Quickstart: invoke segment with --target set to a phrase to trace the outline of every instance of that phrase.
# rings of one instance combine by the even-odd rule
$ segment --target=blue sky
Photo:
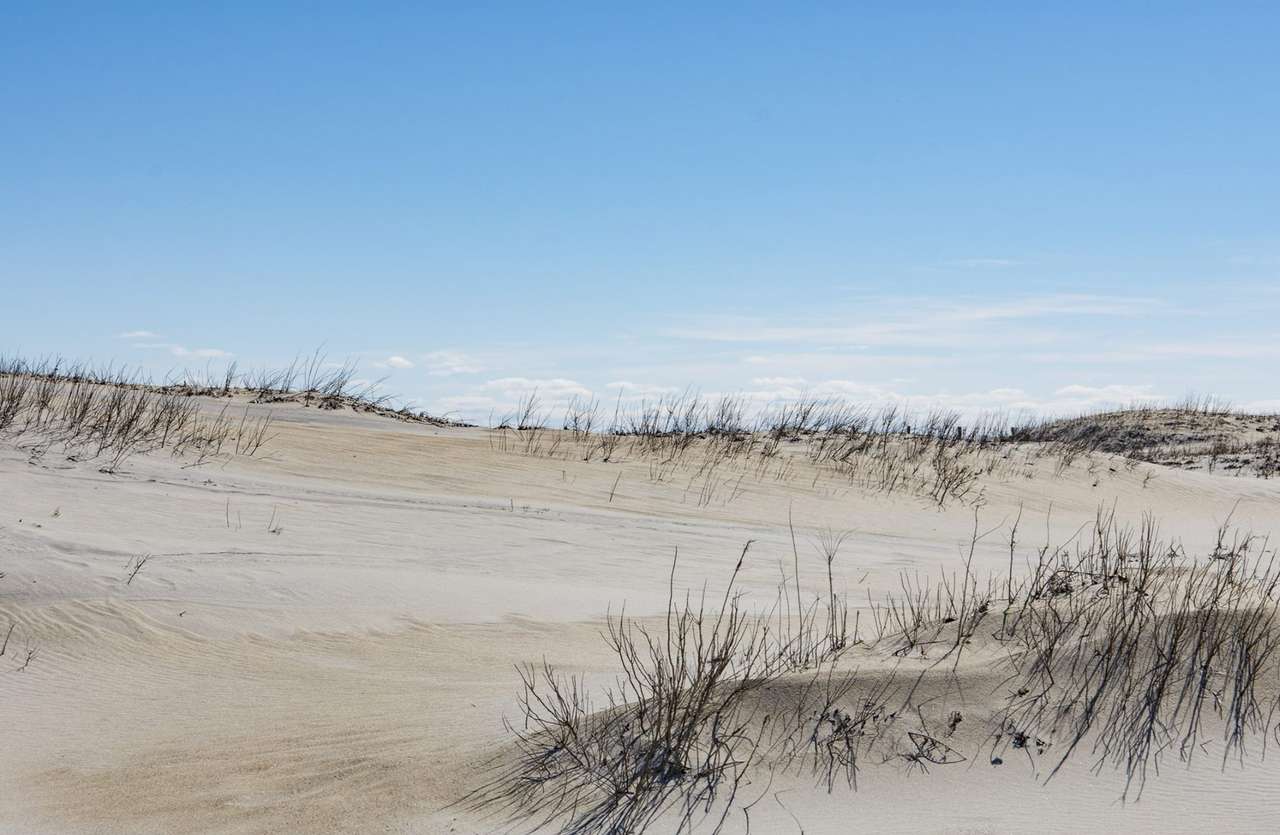
[[[201,9],[191,4],[7,4],[0,12],[0,351],[114,360],[162,375],[173,369],[281,364],[318,346],[417,406],[482,418],[536,387],[547,402],[575,394],[650,398],[667,389],[746,392],[763,401],[809,392],[964,408],[1075,410],[1105,403],[1206,393],[1280,409],[1280,165],[1280,10],[1273,4],[1075,4],[1045,11],[1028,4],[821,4],[802,9],[760,4],[651,4],[625,11],[594,4],[227,4]]]

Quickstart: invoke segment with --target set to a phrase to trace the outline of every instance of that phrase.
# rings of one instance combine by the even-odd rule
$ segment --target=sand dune
[[[50,452],[36,461],[20,442],[0,445],[0,627],[15,625],[0,665],[0,827],[13,832],[331,831],[488,832],[509,823],[501,813],[456,804],[511,744],[502,719],[516,717],[517,664],[547,661],[605,685],[617,669],[599,634],[607,610],[657,617],[666,609],[672,555],[678,549],[678,588],[722,590],[745,542],[754,541],[738,587],[766,608],[793,558],[790,523],[798,533],[804,596],[824,594],[827,575],[811,539],[822,528],[853,530],[834,566],[834,586],[856,606],[899,589],[901,570],[954,571],[978,524],[1003,531],[1021,511],[1021,539],[1028,544],[1069,541],[1106,506],[1129,523],[1148,513],[1189,550],[1208,549],[1222,520],[1261,534],[1280,529],[1280,483],[1149,465],[1126,467],[1104,453],[1086,455],[1069,467],[1031,458],[983,477],[974,498],[944,505],[910,493],[883,494],[816,469],[799,456],[788,471],[747,477],[728,466],[709,480],[687,470],[655,476],[652,462],[636,456],[606,463],[522,452],[487,430],[410,424],[375,415],[274,404],[275,436],[259,456],[228,456],[199,465],[164,453],[131,456],[115,473]],[[980,762],[912,769],[894,761],[863,769],[857,790],[827,790],[802,771],[784,771],[750,786],[752,831],[1075,831],[1098,827],[1170,831],[1255,831],[1269,827],[1278,775],[1274,761],[1222,767],[1221,755],[1184,765],[1171,760],[1137,802],[1119,803],[1123,777],[1080,761],[1048,783],[1031,762]],[[853,651],[840,668],[875,676],[902,664],[882,648]],[[984,575],[1008,570],[1008,537],[979,541],[973,567]],[[975,692],[996,686],[976,650],[959,677]],[[734,813],[727,828],[744,829],[748,817]],[[129,582],[131,560],[150,556]]]

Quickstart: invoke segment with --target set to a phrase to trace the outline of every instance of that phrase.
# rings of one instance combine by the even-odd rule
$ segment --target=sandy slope
[[[642,614],[662,611],[672,553],[678,547],[680,587],[723,584],[745,541],[756,540],[743,582],[767,605],[790,549],[789,512],[801,541],[804,582],[816,592],[824,578],[807,538],[819,527],[856,528],[837,564],[837,583],[855,602],[896,587],[901,568],[954,566],[975,525],[973,507],[957,504],[940,511],[921,498],[872,494],[798,469],[786,479],[746,479],[701,505],[687,475],[656,483],[646,462],[562,461],[501,450],[484,430],[422,427],[376,417],[283,406],[266,456],[189,467],[165,455],[139,456],[111,476],[51,453],[34,464],[8,441],[0,449],[0,625],[17,624],[0,665],[0,827],[13,832],[330,831],[491,831],[499,822],[446,806],[475,782],[477,765],[500,749],[517,682],[513,664],[546,658],[566,668],[604,675],[613,670],[597,631],[609,606]],[[1077,769],[1044,787],[1027,768],[972,765],[909,774],[891,766],[866,774],[857,793],[820,791],[800,776],[779,779],[752,810],[754,831],[847,831],[857,826],[900,831],[1075,830],[1097,826],[1174,831],[1263,829],[1279,806],[1272,793],[1280,777],[1274,762],[1246,770],[1172,766],[1136,804],[1118,805],[1116,780]],[[1280,483],[1161,469],[1153,479],[1100,459],[1092,474],[1084,461],[1058,476],[1049,464],[986,481],[981,527],[1007,525],[1022,506],[1025,541],[1066,540],[1106,502],[1127,520],[1151,510],[1169,535],[1203,546],[1226,515],[1255,532],[1280,531]],[[996,534],[977,549],[982,571],[1005,567],[1008,547]],[[140,553],[153,556],[128,585],[126,565]]]

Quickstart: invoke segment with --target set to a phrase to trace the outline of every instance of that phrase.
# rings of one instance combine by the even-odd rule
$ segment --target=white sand
[[[655,484],[646,462],[561,461],[495,450],[491,434],[477,429],[435,429],[374,417],[285,406],[265,456],[191,467],[164,454],[135,457],[114,476],[51,453],[36,465],[6,440],[0,449],[0,631],[17,624],[0,666],[0,828],[12,832],[337,831],[486,832],[498,823],[446,805],[474,784],[477,764],[500,748],[518,684],[514,664],[547,658],[566,669],[607,675],[614,668],[597,632],[608,607],[642,615],[662,612],[673,549],[679,548],[680,587],[723,584],[746,540],[755,539],[743,586],[771,601],[781,560],[790,561],[789,509],[801,538],[804,582],[816,592],[826,581],[808,538],[820,526],[857,529],[837,561],[837,584],[856,603],[896,587],[900,569],[954,567],[974,525],[973,507],[957,503],[941,511],[922,498],[877,495],[798,471],[789,481],[747,479],[701,508],[686,476]],[[866,771],[858,792],[825,792],[799,776],[779,780],[752,810],[752,831],[847,831],[1078,831],[1096,828],[1174,832],[1264,830],[1280,811],[1280,772],[1273,760],[1245,770],[1208,761],[1189,772],[1173,760],[1137,803],[1120,805],[1115,775],[1089,776],[1086,763],[1044,786],[1019,764],[942,767],[912,775],[892,766]],[[1163,469],[1144,487],[1143,474],[1101,460],[1092,475],[1083,461],[1058,477],[1047,462],[1028,477],[989,478],[980,517],[984,528],[1007,524],[1023,505],[1023,541],[1066,540],[1105,502],[1127,521],[1151,510],[1166,534],[1202,548],[1234,506],[1234,523],[1260,533],[1280,530],[1280,482]],[[998,536],[978,548],[980,570],[1003,570],[1008,549]],[[139,554],[153,555],[129,585],[125,566]]]

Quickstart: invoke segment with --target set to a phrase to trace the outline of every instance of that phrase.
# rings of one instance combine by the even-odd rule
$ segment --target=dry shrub
[[[718,608],[708,608],[706,598],[677,600],[674,593],[674,562],[665,625],[656,630],[623,614],[609,618],[606,639],[621,669],[615,685],[594,699],[583,677],[562,675],[547,665],[521,667],[520,727],[512,727],[516,742],[516,763],[503,766],[491,781],[467,799],[476,808],[494,807],[569,832],[636,832],[664,815],[674,815],[676,829],[684,831],[711,814],[722,824],[755,764],[778,742],[778,717],[763,714],[753,695],[788,673],[798,672],[797,658],[811,658],[816,666],[832,660],[818,648],[804,646],[815,638],[793,622],[791,632],[775,630],[772,617],[747,613],[734,586],[749,549],[750,542],[740,556]],[[826,617],[805,617],[804,624],[830,622]],[[790,600],[790,590],[783,588],[778,599]]]
[[[518,821],[568,832],[636,832],[661,819],[663,827],[686,830],[709,820],[716,831],[734,810],[750,812],[744,788],[781,770],[808,773],[829,791],[855,784],[863,766],[895,763],[911,771],[975,761],[984,748],[995,765],[1013,750],[1047,766],[1041,775],[1050,780],[1067,762],[1084,755],[1094,769],[1115,768],[1124,776],[1124,796],[1140,793],[1150,771],[1169,755],[1188,762],[1216,741],[1222,763],[1280,731],[1280,630],[1276,596],[1280,573],[1265,540],[1220,527],[1215,548],[1199,560],[1162,538],[1150,517],[1134,530],[1102,511],[1075,545],[1037,548],[1027,575],[979,581],[972,569],[974,547],[985,536],[976,525],[962,570],[930,581],[904,575],[903,592],[870,606],[875,630],[867,644],[845,634],[834,594],[805,607],[786,576],[770,611],[748,614],[733,587],[748,549],[744,549],[717,610],[703,599],[676,601],[673,575],[666,619],[657,629],[623,615],[610,617],[606,637],[621,674],[598,698],[583,677],[562,675],[548,666],[524,667],[514,758],[504,755],[489,782],[467,799],[476,809],[501,810]],[[820,556],[836,549],[845,537],[829,532],[817,537]],[[873,666],[871,673],[849,669],[849,651]],[[960,658],[974,650],[985,653],[966,668]],[[1010,533],[1010,560],[1016,547],[1016,523]]]

